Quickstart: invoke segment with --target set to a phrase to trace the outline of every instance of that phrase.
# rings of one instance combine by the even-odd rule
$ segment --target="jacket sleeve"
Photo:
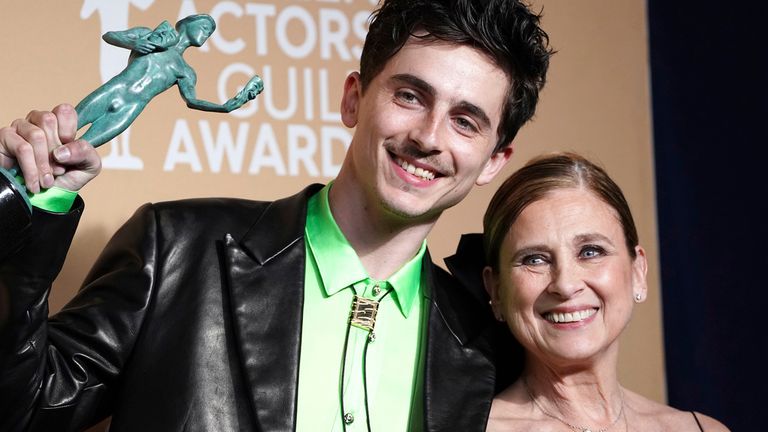
[[[108,416],[111,409],[115,384],[139,334],[151,298],[154,282],[156,247],[156,226],[151,206],[144,206],[114,235],[98,259],[77,295],[57,314],[49,318],[47,300],[51,285],[61,268],[82,210],[82,202],[77,208],[65,216],[40,213],[33,216],[32,232],[22,249],[0,264],[0,400],[0,431],[80,430]]]

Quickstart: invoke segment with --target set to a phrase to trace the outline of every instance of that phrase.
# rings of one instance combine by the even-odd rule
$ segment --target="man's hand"
[[[55,186],[72,191],[78,191],[101,171],[101,160],[95,148],[83,140],[75,140],[77,129],[77,115],[75,110],[70,104],[62,104],[49,111],[32,111],[23,119],[16,119],[10,126],[0,129],[0,166],[8,170],[17,164],[22,174],[28,190],[33,193]]]

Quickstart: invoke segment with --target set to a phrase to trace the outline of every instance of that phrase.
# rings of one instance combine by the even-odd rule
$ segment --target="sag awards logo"
[[[233,84],[245,84],[244,78],[259,74],[265,82],[264,92],[254,100],[226,116],[212,116],[195,122],[182,118],[168,119],[173,125],[163,163],[163,171],[182,169],[198,172],[257,174],[270,171],[279,176],[335,177],[352,136],[342,124],[336,108],[339,96],[330,94],[330,79],[340,80],[347,71],[357,69],[370,12],[378,0],[311,0],[264,3],[219,1],[207,10],[199,10],[194,0],[180,0],[177,19],[199,13],[208,13],[218,23],[224,17],[228,23],[243,24],[242,31],[214,32],[206,43],[198,49],[227,56],[247,53],[252,62],[232,61],[221,64],[216,83],[199,82],[198,86],[215,85],[218,99],[211,102],[222,103],[229,98]],[[129,17],[133,9],[148,11],[156,0],[84,0],[80,15],[83,20],[98,18],[101,33],[130,28]],[[130,128],[109,143],[109,153],[103,159],[104,168],[142,171],[144,162],[131,152]],[[103,84],[123,70],[128,55],[127,50],[101,41],[99,58],[100,76]],[[153,27],[154,22],[142,26]]]

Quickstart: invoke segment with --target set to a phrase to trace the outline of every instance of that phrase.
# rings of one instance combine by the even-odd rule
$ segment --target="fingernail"
[[[54,179],[51,173],[45,173],[41,181],[42,187],[47,189],[53,186],[54,180]]]
[[[57,160],[58,161],[63,162],[67,160],[70,156],[70,152],[68,148],[63,146],[61,147],[57,147],[53,152],[54,156]]]

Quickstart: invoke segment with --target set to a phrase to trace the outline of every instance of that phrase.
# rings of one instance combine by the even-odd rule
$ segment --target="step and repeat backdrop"
[[[262,76],[266,90],[255,100],[228,115],[189,110],[174,87],[154,99],[126,133],[100,148],[105,171],[82,191],[87,207],[64,268],[50,294],[51,312],[55,312],[75,293],[87,270],[114,231],[143,203],[203,196],[231,196],[268,200],[292,194],[311,182],[327,182],[336,175],[353,132],[340,122],[339,105],[343,81],[349,72],[357,69],[369,15],[377,2],[368,0],[239,1],[187,0],[79,0],[63,2],[4,2],[0,15],[0,124],[6,125],[33,109],[49,109],[61,102],[75,103],[127,66],[129,51],[102,42],[104,32],[139,26],[154,28],[165,19],[172,23],[192,13],[208,13],[219,26],[203,48],[189,47],[184,58],[197,74],[197,97],[222,104],[254,74]],[[543,12],[543,24],[556,51],[536,118],[519,133],[508,174],[541,151],[575,150],[603,164],[626,192],[650,260],[648,301],[639,306],[623,340],[620,369],[624,385],[656,400],[665,401],[650,115],[645,2],[641,0],[601,1],[537,0],[532,7]],[[480,231],[483,210],[501,179],[475,191],[462,203],[444,215],[428,239],[435,260],[452,254],[461,233]]]

